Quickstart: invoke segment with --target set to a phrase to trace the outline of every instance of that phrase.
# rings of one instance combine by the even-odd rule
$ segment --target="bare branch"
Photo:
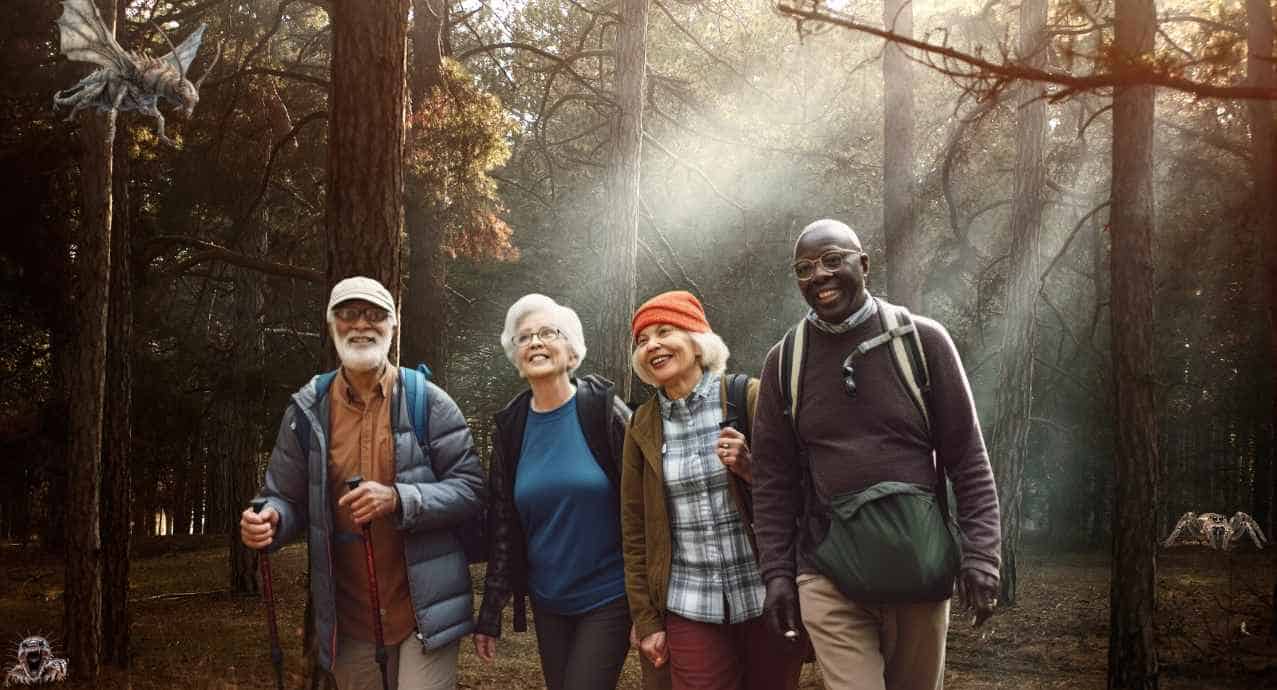
[[[326,279],[320,270],[274,262],[264,259],[235,252],[214,243],[194,238],[171,235],[161,235],[151,241],[156,244],[163,243],[181,244],[200,249],[190,257],[176,265],[170,272],[176,274],[180,274],[191,267],[210,260],[215,260],[271,275],[302,280],[322,285]]]
[[[1252,86],[1220,86],[1186,79],[1163,68],[1142,64],[1123,64],[1113,71],[1080,76],[1038,68],[1005,58],[998,64],[944,45],[935,44],[862,23],[840,14],[820,9],[806,9],[782,2],[778,6],[778,12],[802,20],[827,24],[875,36],[945,60],[946,64],[931,63],[930,67],[944,74],[959,79],[1000,82],[1022,80],[1055,85],[1062,88],[1048,97],[1052,102],[1076,93],[1115,87],[1152,86],[1168,88],[1202,98],[1277,100],[1277,88]],[[949,66],[948,62],[964,65],[970,69]]]

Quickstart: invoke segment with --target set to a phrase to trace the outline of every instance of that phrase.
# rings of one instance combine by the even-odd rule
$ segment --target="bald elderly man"
[[[871,296],[866,288],[870,262],[856,234],[843,222],[821,219],[804,228],[796,243],[792,264],[798,288],[811,309],[787,339],[793,344],[801,328],[801,346],[778,344],[766,357],[753,432],[755,526],[766,593],[764,617],[772,631],[796,644],[804,628],[811,639],[827,688],[842,690],[926,690],[942,687],[949,604],[955,581],[962,604],[974,613],[974,624],[981,625],[996,605],[1000,564],[1000,521],[994,480],[967,379],[951,337],[941,325]],[[934,588],[918,594],[886,591],[909,576],[897,566],[883,573],[886,587],[879,596],[871,583],[851,597],[838,585],[851,577],[831,566],[830,554],[854,556],[871,537],[864,523],[833,515],[831,505],[863,496],[866,488],[910,498],[906,484],[928,493],[925,499],[947,507],[947,498],[933,491],[945,474],[954,487],[961,538],[960,558],[956,534],[938,516],[923,525],[927,539],[897,539],[896,544],[952,543],[947,568],[941,568]],[[919,337],[915,340],[905,327],[881,338],[892,319],[911,321]],[[925,366],[910,366],[904,354],[920,343]],[[922,378],[915,386],[905,375]],[[838,550],[855,540],[857,548]]]

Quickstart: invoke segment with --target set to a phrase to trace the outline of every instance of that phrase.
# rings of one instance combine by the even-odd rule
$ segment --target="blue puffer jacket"
[[[401,383],[396,383],[391,399],[397,488],[402,506],[395,525],[404,532],[410,594],[421,641],[426,649],[442,648],[473,631],[473,602],[467,562],[453,530],[483,505],[485,489],[483,471],[469,430],[457,405],[442,389],[428,382],[429,410],[428,456],[424,455],[413,431]],[[333,518],[328,479],[329,393],[317,389],[318,375],[294,394],[284,415],[266,473],[264,496],[280,517],[271,550],[276,550],[306,529],[309,549],[310,581],[319,645],[319,662],[329,671],[336,656],[337,630],[332,560]],[[304,415],[312,432],[305,456],[297,434],[299,415]]]

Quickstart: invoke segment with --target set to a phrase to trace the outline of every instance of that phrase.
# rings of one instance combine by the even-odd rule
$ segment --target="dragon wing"
[[[61,51],[69,59],[93,64],[125,74],[134,68],[134,62],[122,48],[107,28],[93,0],[63,0],[63,12],[56,21],[59,27]]]
[[[185,76],[202,42],[202,37],[207,25],[202,22],[199,27],[171,52],[161,58],[161,62],[168,62],[178,69],[179,73]]]

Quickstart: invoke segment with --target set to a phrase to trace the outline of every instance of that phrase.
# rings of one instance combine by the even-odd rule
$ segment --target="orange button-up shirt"
[[[333,547],[338,631],[343,636],[371,642],[375,641],[368,575],[361,527],[354,522],[350,507],[337,507],[337,502],[348,490],[344,481],[356,475],[393,488],[395,481],[394,443],[391,428],[391,396],[398,377],[398,367],[388,365],[369,399],[363,401],[342,372],[332,383],[330,399],[329,477],[336,534]],[[409,592],[403,535],[393,524],[393,514],[373,520],[371,530],[384,640],[387,645],[398,645],[417,628]]]

